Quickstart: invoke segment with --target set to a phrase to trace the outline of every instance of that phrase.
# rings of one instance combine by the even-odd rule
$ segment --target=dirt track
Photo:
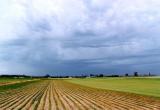
[[[43,81],[31,84],[22,88],[16,89],[17,90],[8,91],[1,93],[0,94],[0,110],[38,110],[89,110],[160,110],[160,100],[154,98],[141,96],[133,94],[123,93],[110,91],[94,89],[73,84],[64,81],[56,80],[45,80],[47,81]]]

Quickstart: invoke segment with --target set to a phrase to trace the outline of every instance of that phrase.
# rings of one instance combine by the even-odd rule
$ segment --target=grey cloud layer
[[[128,0],[87,0],[29,0],[6,0],[0,2],[0,10],[1,14],[0,19],[0,59],[1,73],[40,73],[38,74],[49,73],[61,74],[96,73],[128,72],[139,71],[144,73],[150,71],[155,73],[159,73],[160,57],[159,59],[160,49],[159,51],[160,43],[159,32],[160,26],[160,2],[157,0],[136,0],[132,1]]]

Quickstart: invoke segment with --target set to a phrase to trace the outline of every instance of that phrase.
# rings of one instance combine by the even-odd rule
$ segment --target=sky
[[[101,73],[110,74],[116,73],[120,74],[125,73],[132,73],[137,70],[140,73],[149,73],[160,74],[160,0],[84,0],[0,0],[0,74],[17,74],[40,75],[46,74],[57,75],[77,75],[94,73],[95,74]]]

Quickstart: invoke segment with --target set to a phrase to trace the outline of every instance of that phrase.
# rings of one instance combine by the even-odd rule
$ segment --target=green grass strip
[[[40,80],[32,80],[34,81],[29,81],[18,83],[6,85],[0,86],[0,92],[3,91],[15,89],[20,88],[24,86],[28,85],[32,83],[34,83]]]

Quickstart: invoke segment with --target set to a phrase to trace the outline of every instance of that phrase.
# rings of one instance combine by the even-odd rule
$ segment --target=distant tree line
[[[132,76],[136,77],[140,76],[144,77],[142,76],[155,76],[155,75],[150,73],[150,72],[147,74],[139,74],[138,72],[134,72],[133,75],[129,75],[127,72],[125,75],[127,77]]]
[[[133,77],[144,76],[156,76],[150,73],[150,72],[147,74],[142,74],[144,75],[137,73],[139,72],[135,72],[131,74],[125,73],[124,75],[114,74],[108,75],[100,73],[102,74],[91,74],[87,75],[85,74],[79,75],[74,75],[76,76],[72,75],[68,76],[70,75],[63,76],[65,75],[58,75],[60,76],[56,75],[58,76],[47,74],[43,76],[34,76],[20,75],[0,75],[0,78],[80,78],[95,77],[123,77],[123,76],[127,77],[131,77],[135,76]]]
[[[0,78],[31,78],[31,76],[23,75],[0,75]]]

